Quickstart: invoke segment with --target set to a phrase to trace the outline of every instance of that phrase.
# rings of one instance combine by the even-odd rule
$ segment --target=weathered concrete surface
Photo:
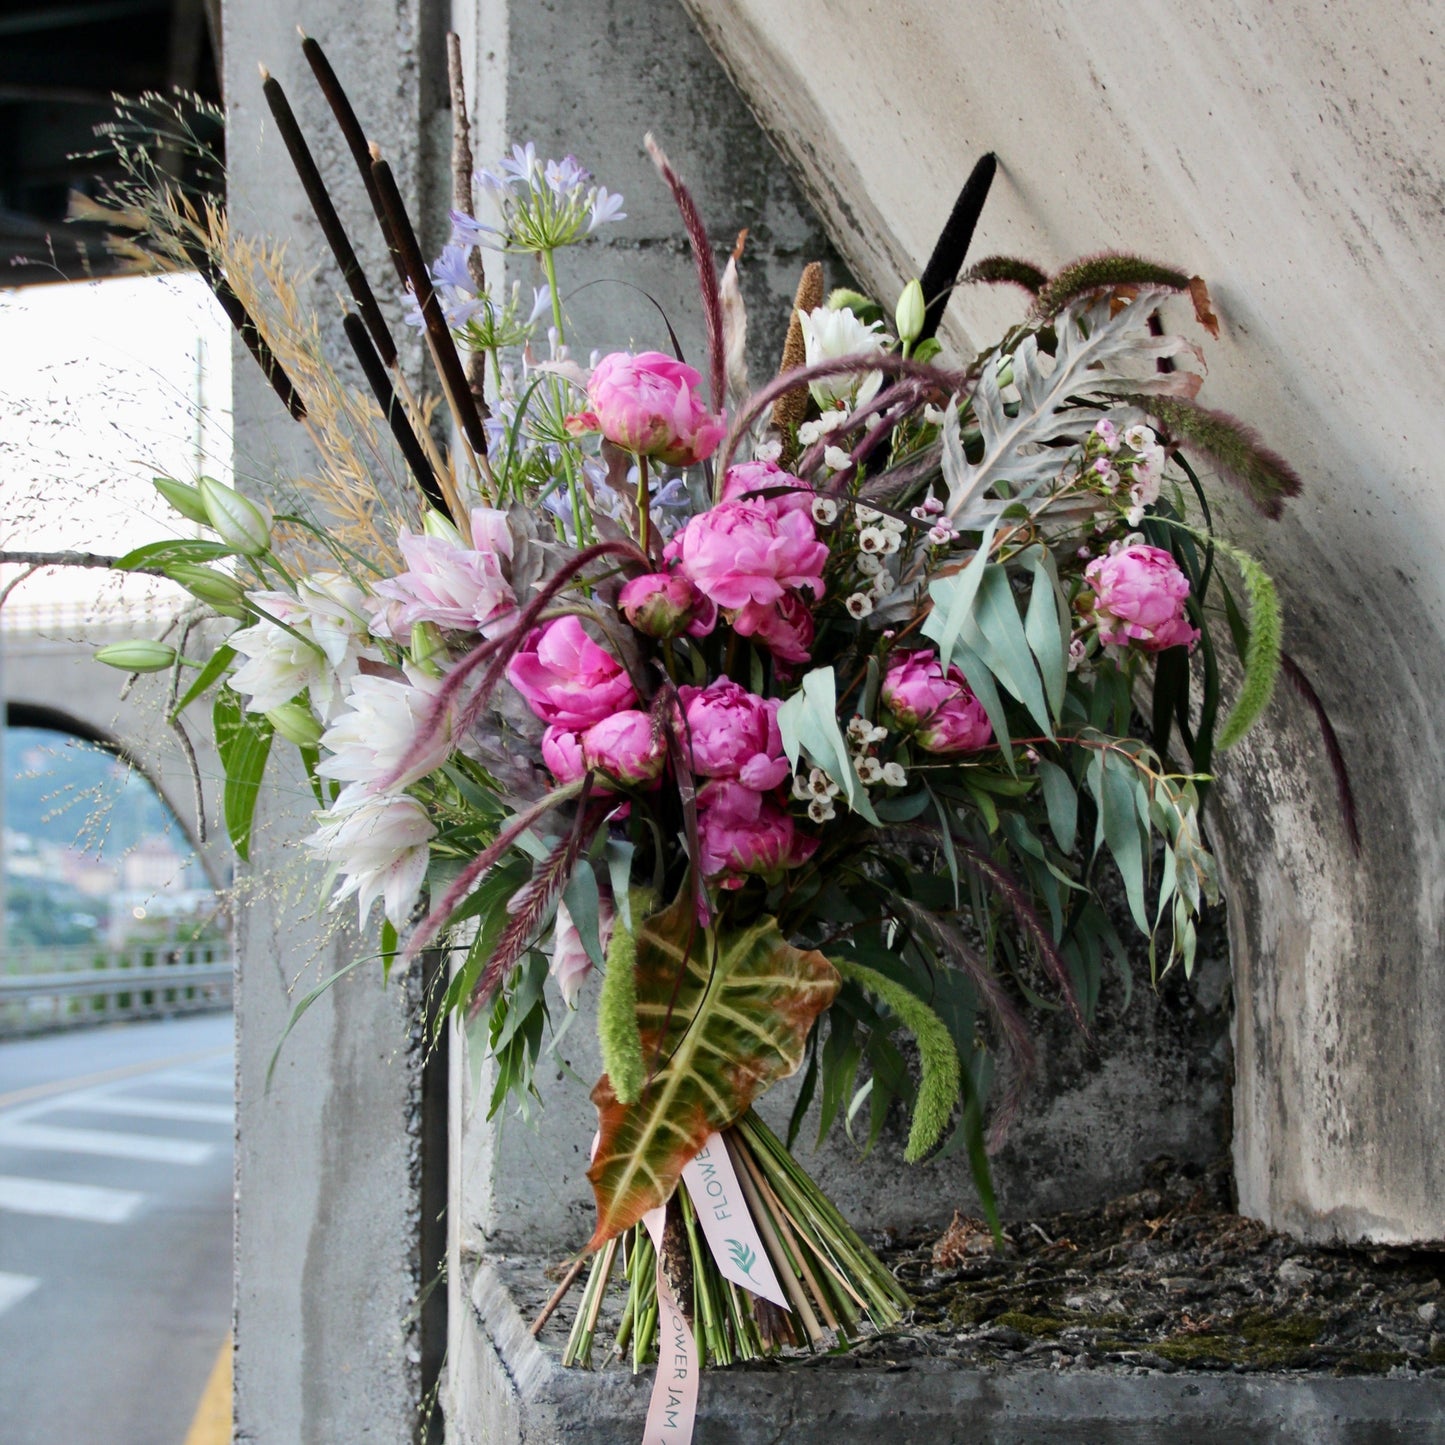
[[[238,1091],[235,1409],[236,1440],[261,1445],[334,1445],[341,1440],[393,1445],[415,1439],[422,1405],[416,1315],[419,1288],[419,1101],[421,1050],[412,1030],[416,1004],[405,985],[383,990],[379,966],[366,962],[317,1001],[284,1045],[269,1092],[266,1072],[297,998],[370,947],[326,915],[321,876],[299,842],[314,804],[291,750],[278,747],[260,805],[252,864],[242,885],[241,961],[236,998]],[[319,267],[308,290],[336,358],[345,355],[335,298],[342,286],[265,108],[256,68],[262,62],[283,82],[370,274],[380,282],[390,274],[362,188],[297,46],[296,25],[319,38],[414,207],[436,89],[422,77],[435,71],[417,0],[366,0],[343,8],[322,0],[254,0],[226,6],[225,47],[231,223],[248,234],[288,240],[293,264],[303,272]],[[286,416],[248,356],[238,350],[234,361],[235,474],[241,486],[266,493],[304,465],[303,433]]]
[[[961,1370],[944,1360],[891,1368],[886,1360],[814,1359],[703,1374],[696,1435],[699,1445],[755,1445],[763,1440],[809,1445],[884,1438],[956,1445],[1240,1445],[1423,1445],[1445,1439],[1445,1384],[1435,1379],[1339,1379],[1323,1377],[1027,1369]],[[561,1369],[555,1354],[534,1341],[497,1272],[484,1267],[475,1279],[470,1302],[478,1326],[452,1368],[474,1384],[472,1414],[451,1421],[451,1445],[496,1445],[517,1440],[533,1445],[632,1445],[641,1435],[651,1386],[650,1371],[635,1377],[624,1366],[597,1372]]]
[[[1099,249],[1124,247],[1178,263],[1208,278],[1224,328],[1203,399],[1257,424],[1305,477],[1307,491],[1278,528],[1224,506],[1231,531],[1279,577],[1290,626],[1286,645],[1308,673],[1338,728],[1359,801],[1363,855],[1351,855],[1318,736],[1305,707],[1286,697],[1223,772],[1214,827],[1231,888],[1231,938],[1238,1000],[1235,1152],[1242,1209],[1312,1238],[1430,1239],[1445,1236],[1445,1157],[1437,1146],[1445,1107],[1445,775],[1438,765],[1445,705],[1435,682],[1445,664],[1445,512],[1440,481],[1445,431],[1438,386],[1445,335],[1437,300],[1445,259],[1441,25],[1431,7],[1344,0],[1325,9],[1242,0],[1206,7],[1140,8],[1117,0],[1020,6],[981,0],[958,12],[919,0],[683,0],[805,185],[845,258],[885,296],[920,269],[960,180],[979,152],[994,149],[1002,161],[975,252],[1021,254],[1047,266]],[[967,294],[952,309],[959,349],[994,336],[1019,312],[1014,296]]]

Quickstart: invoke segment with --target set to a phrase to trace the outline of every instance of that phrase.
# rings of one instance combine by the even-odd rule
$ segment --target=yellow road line
[[[92,1074],[69,1078],[31,1086],[0,1095],[0,1109],[69,1091],[116,1081],[146,1073],[197,1062],[220,1056],[229,1052],[228,1048],[220,1047],[177,1055],[159,1060],[134,1064]]]
[[[228,1445],[232,1438],[232,1341],[228,1335],[216,1359],[183,1445]]]

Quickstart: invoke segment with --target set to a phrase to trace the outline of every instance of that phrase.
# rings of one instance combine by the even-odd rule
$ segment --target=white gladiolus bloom
[[[335,907],[348,897],[357,895],[362,924],[377,898],[382,897],[386,918],[399,929],[405,924],[415,906],[426,873],[430,840],[437,831],[419,801],[404,794],[362,799],[323,813],[319,828],[304,841],[346,875],[331,904]]]
[[[444,764],[454,745],[450,714],[428,740],[424,749],[398,774],[399,768],[416,743],[429,716],[440,680],[409,671],[407,679],[357,675],[347,699],[347,710],[335,720],[320,741],[329,754],[317,767],[318,774],[348,783],[339,800],[352,801],[375,793],[383,784],[389,789],[402,789]]]
[[[865,324],[848,308],[820,307],[808,313],[797,312],[803,333],[806,365],[849,357],[881,354],[891,339],[884,333],[881,321]],[[844,374],[810,384],[810,392],[824,411],[841,403],[857,408],[866,405],[877,393],[883,382],[882,372]]]
[[[232,674],[230,685],[247,698],[247,712],[274,711],[304,689],[308,691],[313,709],[324,722],[330,720],[356,673],[361,656],[380,656],[367,647],[364,628],[365,592],[343,573],[322,571],[298,583],[298,594],[259,591],[248,594],[253,604],[270,616],[233,634],[227,642],[249,660]]]

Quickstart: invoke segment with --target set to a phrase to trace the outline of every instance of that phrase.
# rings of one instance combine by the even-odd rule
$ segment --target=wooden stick
[[[570,1266],[560,1283],[529,1328],[531,1335],[537,1336],[566,1296],[585,1266],[587,1259],[587,1255],[580,1255]]]

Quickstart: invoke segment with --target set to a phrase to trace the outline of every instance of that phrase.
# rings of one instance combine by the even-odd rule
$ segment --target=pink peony
[[[778,662],[795,663],[808,662],[815,631],[811,609],[798,591],[788,591],[772,605],[749,603],[737,612],[732,621],[733,628],[740,635],[753,636],[766,647]]]
[[[761,794],[739,783],[713,782],[702,791],[699,824],[701,863],[704,876],[727,889],[740,888],[748,875],[760,875],[772,882],[786,869],[802,863],[816,850],[817,840],[797,834],[791,815]]]
[[[778,513],[796,511],[809,512],[816,493],[809,484],[770,461],[751,461],[730,466],[725,475],[719,502],[743,500],[760,503]],[[771,496],[751,496],[747,494],[768,491],[778,488],[793,488],[790,492],[780,491]]]
[[[618,597],[618,605],[633,627],[645,635],[656,638],[673,638],[686,629],[691,635],[705,635],[716,623],[716,606],[700,592],[686,576],[680,573],[649,573],[625,583]],[[696,629],[699,624],[706,624],[699,633]]]
[[[881,699],[903,726],[914,730],[918,743],[927,751],[942,753],[977,751],[992,741],[992,729],[986,711],[972,693],[960,668],[951,665],[945,676],[936,653],[931,650],[904,652],[887,670],[881,688]]]
[[[653,784],[660,778],[666,759],[667,749],[665,733],[654,727],[652,718],[646,712],[630,709],[614,713],[595,724],[582,735],[581,746],[584,765],[623,785]]]
[[[618,661],[588,637],[577,618],[570,615],[533,630],[507,667],[507,677],[541,721],[575,730],[586,729],[614,712],[634,706],[637,694],[627,674]]]
[[[725,417],[711,414],[697,393],[702,380],[697,370],[660,352],[647,351],[634,356],[624,351],[607,355],[597,365],[588,384],[589,410],[566,420],[573,434],[599,430],[611,442],[631,452],[677,466],[690,465],[710,457],[726,433]]]
[[[810,515],[801,510],[780,513],[758,502],[726,501],[692,518],[664,552],[717,606],[732,609],[755,603],[766,605],[776,602],[788,588],[807,588],[817,597],[823,593],[822,570],[829,554],[826,545],[819,541]]]
[[[1192,647],[1201,634],[1187,620],[1186,604],[1190,589],[1188,579],[1168,551],[1149,545],[1136,543],[1092,562],[1084,573],[1095,594],[1095,614],[1102,643],[1124,646],[1135,642],[1143,651],[1154,652],[1178,645]]]
[[[685,685],[678,690],[690,735],[693,771],[702,777],[739,780],[747,788],[761,793],[780,786],[792,772],[783,751],[777,719],[779,700],[758,698],[727,678],[718,679],[703,689]]]
[[[559,784],[565,784],[576,780],[587,770],[583,758],[581,734],[576,731],[553,725],[544,730],[541,742],[541,752],[543,760]]]
[[[379,636],[403,636],[416,622],[429,622],[444,628],[475,631],[491,637],[510,626],[517,597],[503,572],[503,563],[512,559],[512,538],[503,512],[480,506],[471,513],[472,549],[440,537],[400,532],[398,543],[409,570],[374,586],[373,592],[388,603],[376,617],[371,627]]]

